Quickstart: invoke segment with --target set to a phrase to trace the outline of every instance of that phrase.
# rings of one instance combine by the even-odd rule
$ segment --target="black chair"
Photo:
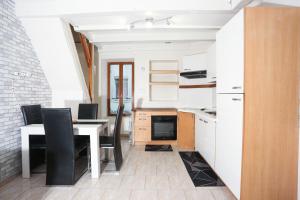
[[[44,163],[46,158],[45,157],[46,145],[45,136],[39,135],[30,135],[29,139],[30,143],[30,167],[33,173],[34,173],[33,169],[38,166]],[[21,106],[21,111],[23,116],[24,122],[25,125],[36,124],[42,124],[41,105],[37,104],[38,105],[25,105]]]
[[[90,103],[91,104],[79,104],[78,113],[78,119],[97,119],[98,113],[98,104],[94,104]],[[80,136],[77,138],[78,142],[89,142],[89,136]],[[90,150],[88,147],[88,169],[90,172]],[[75,122],[78,124],[93,124],[98,122]]]
[[[87,148],[87,144],[80,143],[76,143],[73,131],[73,127],[71,113],[71,108],[48,108],[46,109],[42,109],[42,114],[44,125],[45,132],[46,136],[47,150],[47,164],[46,185],[74,185],[79,178],[86,172],[87,168],[87,157],[86,152]]]
[[[78,119],[97,119],[98,111],[98,104],[79,104],[78,115]]]
[[[119,171],[122,165],[123,159],[122,155],[121,142],[121,136],[120,136],[122,120],[124,108],[124,105],[120,105],[118,108],[113,134],[112,136],[100,136],[100,148],[109,149],[113,149],[114,155],[115,166],[117,171]]]

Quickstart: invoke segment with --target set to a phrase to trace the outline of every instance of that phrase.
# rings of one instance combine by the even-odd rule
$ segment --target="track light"
[[[153,23],[154,19],[152,18],[146,18],[145,20],[146,24],[146,28],[152,28],[153,27]]]
[[[132,23],[128,25],[127,26],[127,30],[131,30],[135,28],[134,24]]]
[[[171,25],[171,21],[170,23],[169,18],[168,20],[167,18],[166,23],[168,26]]]
[[[158,19],[154,19],[153,17],[149,17],[142,20],[137,20],[130,23],[127,27],[128,30],[131,30],[135,28],[136,26],[136,24],[142,24],[147,28],[152,28],[154,24],[165,23],[169,26],[170,25],[174,22],[171,21],[172,16],[170,17],[169,17]]]

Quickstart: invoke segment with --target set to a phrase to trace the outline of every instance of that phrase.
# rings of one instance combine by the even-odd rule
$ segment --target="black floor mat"
[[[145,151],[173,151],[173,150],[171,145],[145,145]]]
[[[180,155],[189,174],[193,182],[195,187],[199,187],[218,186],[224,186],[224,184],[221,180],[213,170],[207,163],[201,155],[197,152],[179,152]]]

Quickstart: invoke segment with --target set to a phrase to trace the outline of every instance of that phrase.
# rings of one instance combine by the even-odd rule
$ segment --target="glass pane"
[[[124,64],[123,67],[123,94],[124,112],[126,114],[130,114],[132,109],[132,64]]]
[[[116,114],[117,112],[118,107],[119,103],[119,65],[117,64],[112,64],[114,65],[110,65],[110,100],[110,113],[112,114]]]

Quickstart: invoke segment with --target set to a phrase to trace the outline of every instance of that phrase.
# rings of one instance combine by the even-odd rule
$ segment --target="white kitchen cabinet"
[[[217,93],[244,93],[244,14],[243,10],[236,15],[217,33],[216,40],[216,65],[217,87]]]
[[[217,94],[217,113],[216,136],[216,149],[215,170],[225,183],[235,195],[236,197],[240,196],[241,169],[242,157],[242,149],[243,127],[243,94]]]
[[[205,54],[195,54],[191,55],[188,55],[183,57],[183,60],[181,72],[195,71],[198,70],[207,70],[207,55]]]
[[[203,128],[199,135],[200,139],[199,144],[199,152],[213,169],[215,166],[215,123],[214,121],[204,118],[202,118],[203,122],[200,117],[200,120],[203,124]]]
[[[196,123],[195,128],[195,150],[199,152],[212,168],[214,168],[215,164],[215,121],[201,115],[197,115],[195,123]]]
[[[195,150],[199,152],[200,150],[200,135],[203,130],[203,124],[201,120],[203,120],[197,115],[196,114],[195,121]]]

